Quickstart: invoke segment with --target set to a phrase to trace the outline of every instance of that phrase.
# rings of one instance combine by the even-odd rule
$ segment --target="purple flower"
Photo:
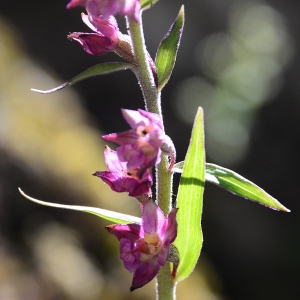
[[[129,196],[136,197],[146,194],[151,195],[152,175],[147,171],[143,175],[141,179],[137,175],[138,169],[129,169],[126,167],[126,163],[120,161],[116,152],[112,150],[107,146],[106,146],[104,154],[105,158],[105,162],[108,168],[108,171],[99,171],[93,174],[93,175],[101,178],[105,183],[109,185],[112,190],[116,192],[128,192]]]
[[[139,0],[71,0],[67,7],[68,9],[73,8],[79,6],[85,6],[90,13],[95,17],[101,16],[103,19],[107,19],[109,16],[114,15],[118,13],[124,16],[128,16],[132,18],[138,22],[139,18],[140,5]]]
[[[130,289],[132,291],[143,286],[153,279],[158,273],[160,267],[165,265],[169,253],[170,245],[175,240],[177,233],[177,227],[176,216],[177,210],[175,207],[166,218],[161,210],[150,198],[145,204],[143,208],[142,221],[142,225],[133,224],[123,225],[111,225],[106,227],[109,232],[117,237],[120,242],[120,257],[123,261],[126,269],[134,273],[133,278],[132,285]]]
[[[124,132],[107,135],[102,137],[104,140],[118,144],[117,153],[120,161],[127,162],[127,168],[130,169],[139,168],[138,176],[141,177],[146,170],[158,164],[161,158],[161,147],[165,141],[165,135],[163,129],[162,122],[159,115],[145,111],[140,109],[137,111],[122,109],[123,116],[127,122],[132,128],[131,130]]]
[[[74,32],[67,37],[80,43],[86,52],[93,55],[102,55],[117,48],[119,41],[119,32],[118,25],[116,19],[112,16],[106,19],[103,19],[99,17],[94,17],[90,14],[86,15],[82,13],[82,19],[85,24],[92,29],[96,33],[90,33]]]

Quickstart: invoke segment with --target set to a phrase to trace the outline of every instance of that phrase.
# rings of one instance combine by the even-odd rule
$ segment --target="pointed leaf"
[[[262,189],[250,181],[231,170],[213,164],[207,163],[206,166],[206,181],[213,183],[235,194],[256,202],[273,209],[288,212],[290,211],[274,198],[267,193]]]
[[[149,8],[153,6],[157,1],[158,3],[158,0],[140,0],[140,4],[142,9],[144,10]]]
[[[177,214],[178,230],[177,237],[174,243],[179,252],[179,258],[180,260],[175,280],[178,281],[182,280],[189,276],[195,267],[199,257],[202,246],[203,240],[201,225],[202,205],[205,177],[205,158],[204,137],[203,110],[199,106],[196,116],[193,127],[191,139],[190,143],[184,164],[177,197],[177,206],[179,209]]]
[[[114,223],[121,224],[126,224],[130,223],[141,224],[141,219],[136,217],[107,210],[98,208],[82,206],[70,205],[65,205],[48,202],[45,202],[31,197],[27,195],[19,188],[19,192],[26,198],[31,201],[41,205],[52,207],[62,208],[67,209],[85,212],[96,215],[101,218],[108,220]]]
[[[46,94],[52,93],[54,92],[70,86],[84,79],[95,76],[102,75],[110,74],[111,73],[128,69],[134,69],[134,65],[129,63],[121,62],[112,62],[110,63],[104,63],[96,65],[86,70],[78,75],[74,77],[70,80],[54,88],[49,90],[45,90],[31,89],[31,90],[39,93]]]
[[[169,79],[173,70],[182,34],[184,23],[184,6],[182,6],[178,15],[175,21],[172,25],[165,37],[163,39],[158,49],[156,56],[155,62],[157,70],[158,82],[158,89],[161,90],[165,86]]]

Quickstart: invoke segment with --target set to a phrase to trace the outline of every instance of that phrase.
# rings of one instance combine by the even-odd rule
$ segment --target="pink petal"
[[[116,177],[114,173],[110,171],[97,171],[99,172],[95,172],[93,175],[98,177],[102,179],[104,182],[105,183],[110,186],[110,187],[113,191],[121,193],[122,192],[126,192],[126,191],[121,181],[116,179]]]
[[[110,233],[117,237],[118,240],[121,240],[123,238],[130,240],[133,244],[134,243],[140,238],[140,228],[141,226],[137,224],[130,224],[126,225],[122,224],[122,225],[115,224],[104,227],[110,232],[108,233]]]
[[[145,126],[149,124],[150,123],[147,117],[144,117],[137,111],[126,109],[120,109],[122,110],[122,114],[127,123],[129,124],[131,128],[135,129],[139,126],[141,125]]]
[[[155,202],[150,199],[145,204],[143,210],[142,221],[142,225],[144,232],[149,233],[157,232],[157,228],[158,228],[162,227],[165,221],[165,217],[163,212],[155,203]]]
[[[163,237],[162,239],[165,241],[169,240],[171,244],[175,239],[177,235],[177,225],[176,216],[178,209],[179,208],[173,208],[169,214],[165,223],[165,225],[163,229],[159,235],[161,234]]]
[[[88,0],[71,0],[67,6],[67,9],[69,9],[73,8],[77,6],[85,6]]]
[[[131,285],[130,291],[132,291],[143,286],[152,280],[158,273],[160,266],[158,262],[157,261],[157,256],[154,256],[152,259],[147,262],[143,263],[138,267],[133,276],[132,287]]]
[[[104,156],[105,162],[109,170],[117,173],[121,173],[125,168],[126,170],[126,165],[125,163],[121,163],[119,159],[116,151],[112,150],[107,146],[106,145],[104,152]]]
[[[149,121],[150,122],[156,125],[161,129],[163,129],[162,122],[162,121],[159,115],[157,114],[146,111],[139,109],[138,108],[138,113],[139,111],[140,115],[148,119]]]
[[[131,184],[132,188],[128,188],[127,192],[128,191],[129,192],[128,195],[132,197],[136,197],[140,196],[144,194],[146,194],[150,195],[151,193],[151,188],[150,190],[152,183],[152,179],[151,181],[147,181],[139,183],[139,184],[132,185]]]
[[[168,254],[169,254],[169,250],[170,242],[167,240],[163,245],[161,250],[159,254],[158,255],[158,263],[162,266],[164,266],[166,262]]]
[[[76,41],[79,42],[84,49],[88,54],[100,56],[116,48],[117,44],[107,37],[104,36],[97,33],[86,33],[74,32],[69,35],[68,38]]]
[[[118,26],[116,19],[112,16],[111,16],[106,20],[99,17],[93,17],[89,14],[90,15],[86,15],[82,12],[81,16],[84,23],[90,28],[94,31],[102,34],[116,43],[118,43],[118,35],[119,31]]]
[[[126,238],[122,238],[120,241],[120,257],[123,261],[124,265],[127,270],[131,272],[135,272],[139,265],[139,253],[137,252],[133,252],[134,248],[134,244],[128,239]]]
[[[137,169],[143,166],[145,160],[145,156],[141,149],[136,148],[134,145],[130,144],[126,144],[117,148],[117,154],[119,159],[123,162],[127,162],[127,164],[126,168],[131,170],[133,169]]]
[[[112,142],[118,145],[132,144],[136,142],[137,138],[139,138],[139,136],[136,132],[135,130],[129,130],[124,132],[118,133],[114,133],[102,136],[102,137],[105,141]]]

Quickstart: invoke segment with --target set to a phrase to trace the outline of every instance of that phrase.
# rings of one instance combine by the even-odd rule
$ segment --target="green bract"
[[[182,6],[178,15],[175,21],[172,25],[168,32],[161,42],[158,49],[156,56],[155,62],[157,71],[158,81],[158,90],[160,90],[165,86],[169,79],[173,70],[181,38],[183,28],[184,24],[184,6]]]
[[[98,208],[82,206],[70,205],[64,205],[55,203],[47,202],[42,201],[31,197],[27,195],[19,188],[19,192],[26,198],[29,200],[41,205],[52,207],[61,208],[85,212],[92,214],[93,214],[99,217],[110,221],[114,223],[123,224],[133,223],[137,224],[141,224],[141,219],[136,217],[107,210]]]
[[[273,209],[288,212],[290,211],[274,198],[267,193],[262,189],[252,182],[243,177],[236,173],[231,170],[221,167],[217,165],[206,163],[206,175],[205,180],[209,182],[213,183],[231,192],[245,198],[259,203]]]
[[[144,10],[149,8],[153,6],[157,1],[158,3],[158,0],[140,0],[140,4],[142,9]]]
[[[203,197],[205,177],[205,159],[204,136],[203,113],[202,108],[198,108],[193,127],[190,144],[186,156],[181,177],[177,199],[177,206],[179,209],[177,214],[178,230],[177,237],[174,243],[179,252],[179,258],[180,260],[175,280],[180,281],[189,276],[193,270],[199,257],[203,241],[201,226],[201,221]]]
[[[206,170],[205,181],[215,184],[235,194],[245,198],[259,203],[272,209],[281,211],[290,212],[290,210],[285,207],[278,201],[255,184],[233,171],[210,163],[206,163]],[[184,162],[180,162],[175,164],[172,170],[175,173],[182,173]]]
[[[46,94],[52,93],[54,92],[70,86],[82,80],[92,77],[100,75],[104,75],[128,69],[134,69],[135,66],[133,64],[124,62],[111,62],[109,63],[104,63],[96,65],[86,70],[78,75],[74,77],[70,80],[60,85],[59,86],[49,90],[45,90],[31,89],[31,90],[39,93]]]

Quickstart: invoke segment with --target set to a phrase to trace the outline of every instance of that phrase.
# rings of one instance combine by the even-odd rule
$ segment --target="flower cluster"
[[[157,274],[161,266],[164,266],[168,258],[171,243],[175,240],[177,233],[177,225],[176,218],[177,208],[173,208],[166,218],[161,210],[150,198],[145,204],[143,208],[142,221],[141,225],[136,224],[120,225],[111,225],[106,227],[109,232],[117,237],[120,242],[120,257],[123,261],[126,269],[134,273],[133,278],[132,285],[130,289],[132,291],[143,286],[154,278]]]
[[[151,173],[152,167],[158,164],[161,158],[161,146],[165,143],[166,139],[162,126],[161,118],[156,114],[141,110],[135,111],[126,109],[122,109],[123,116],[132,129],[124,132],[111,134],[103,136],[104,140],[115,143],[119,146],[116,151],[112,150],[107,146],[104,153],[105,157],[105,161],[109,171],[99,171],[93,174],[99,177],[110,186],[113,191],[120,192],[128,192],[130,196],[137,197],[146,194],[151,195],[152,176]]]

